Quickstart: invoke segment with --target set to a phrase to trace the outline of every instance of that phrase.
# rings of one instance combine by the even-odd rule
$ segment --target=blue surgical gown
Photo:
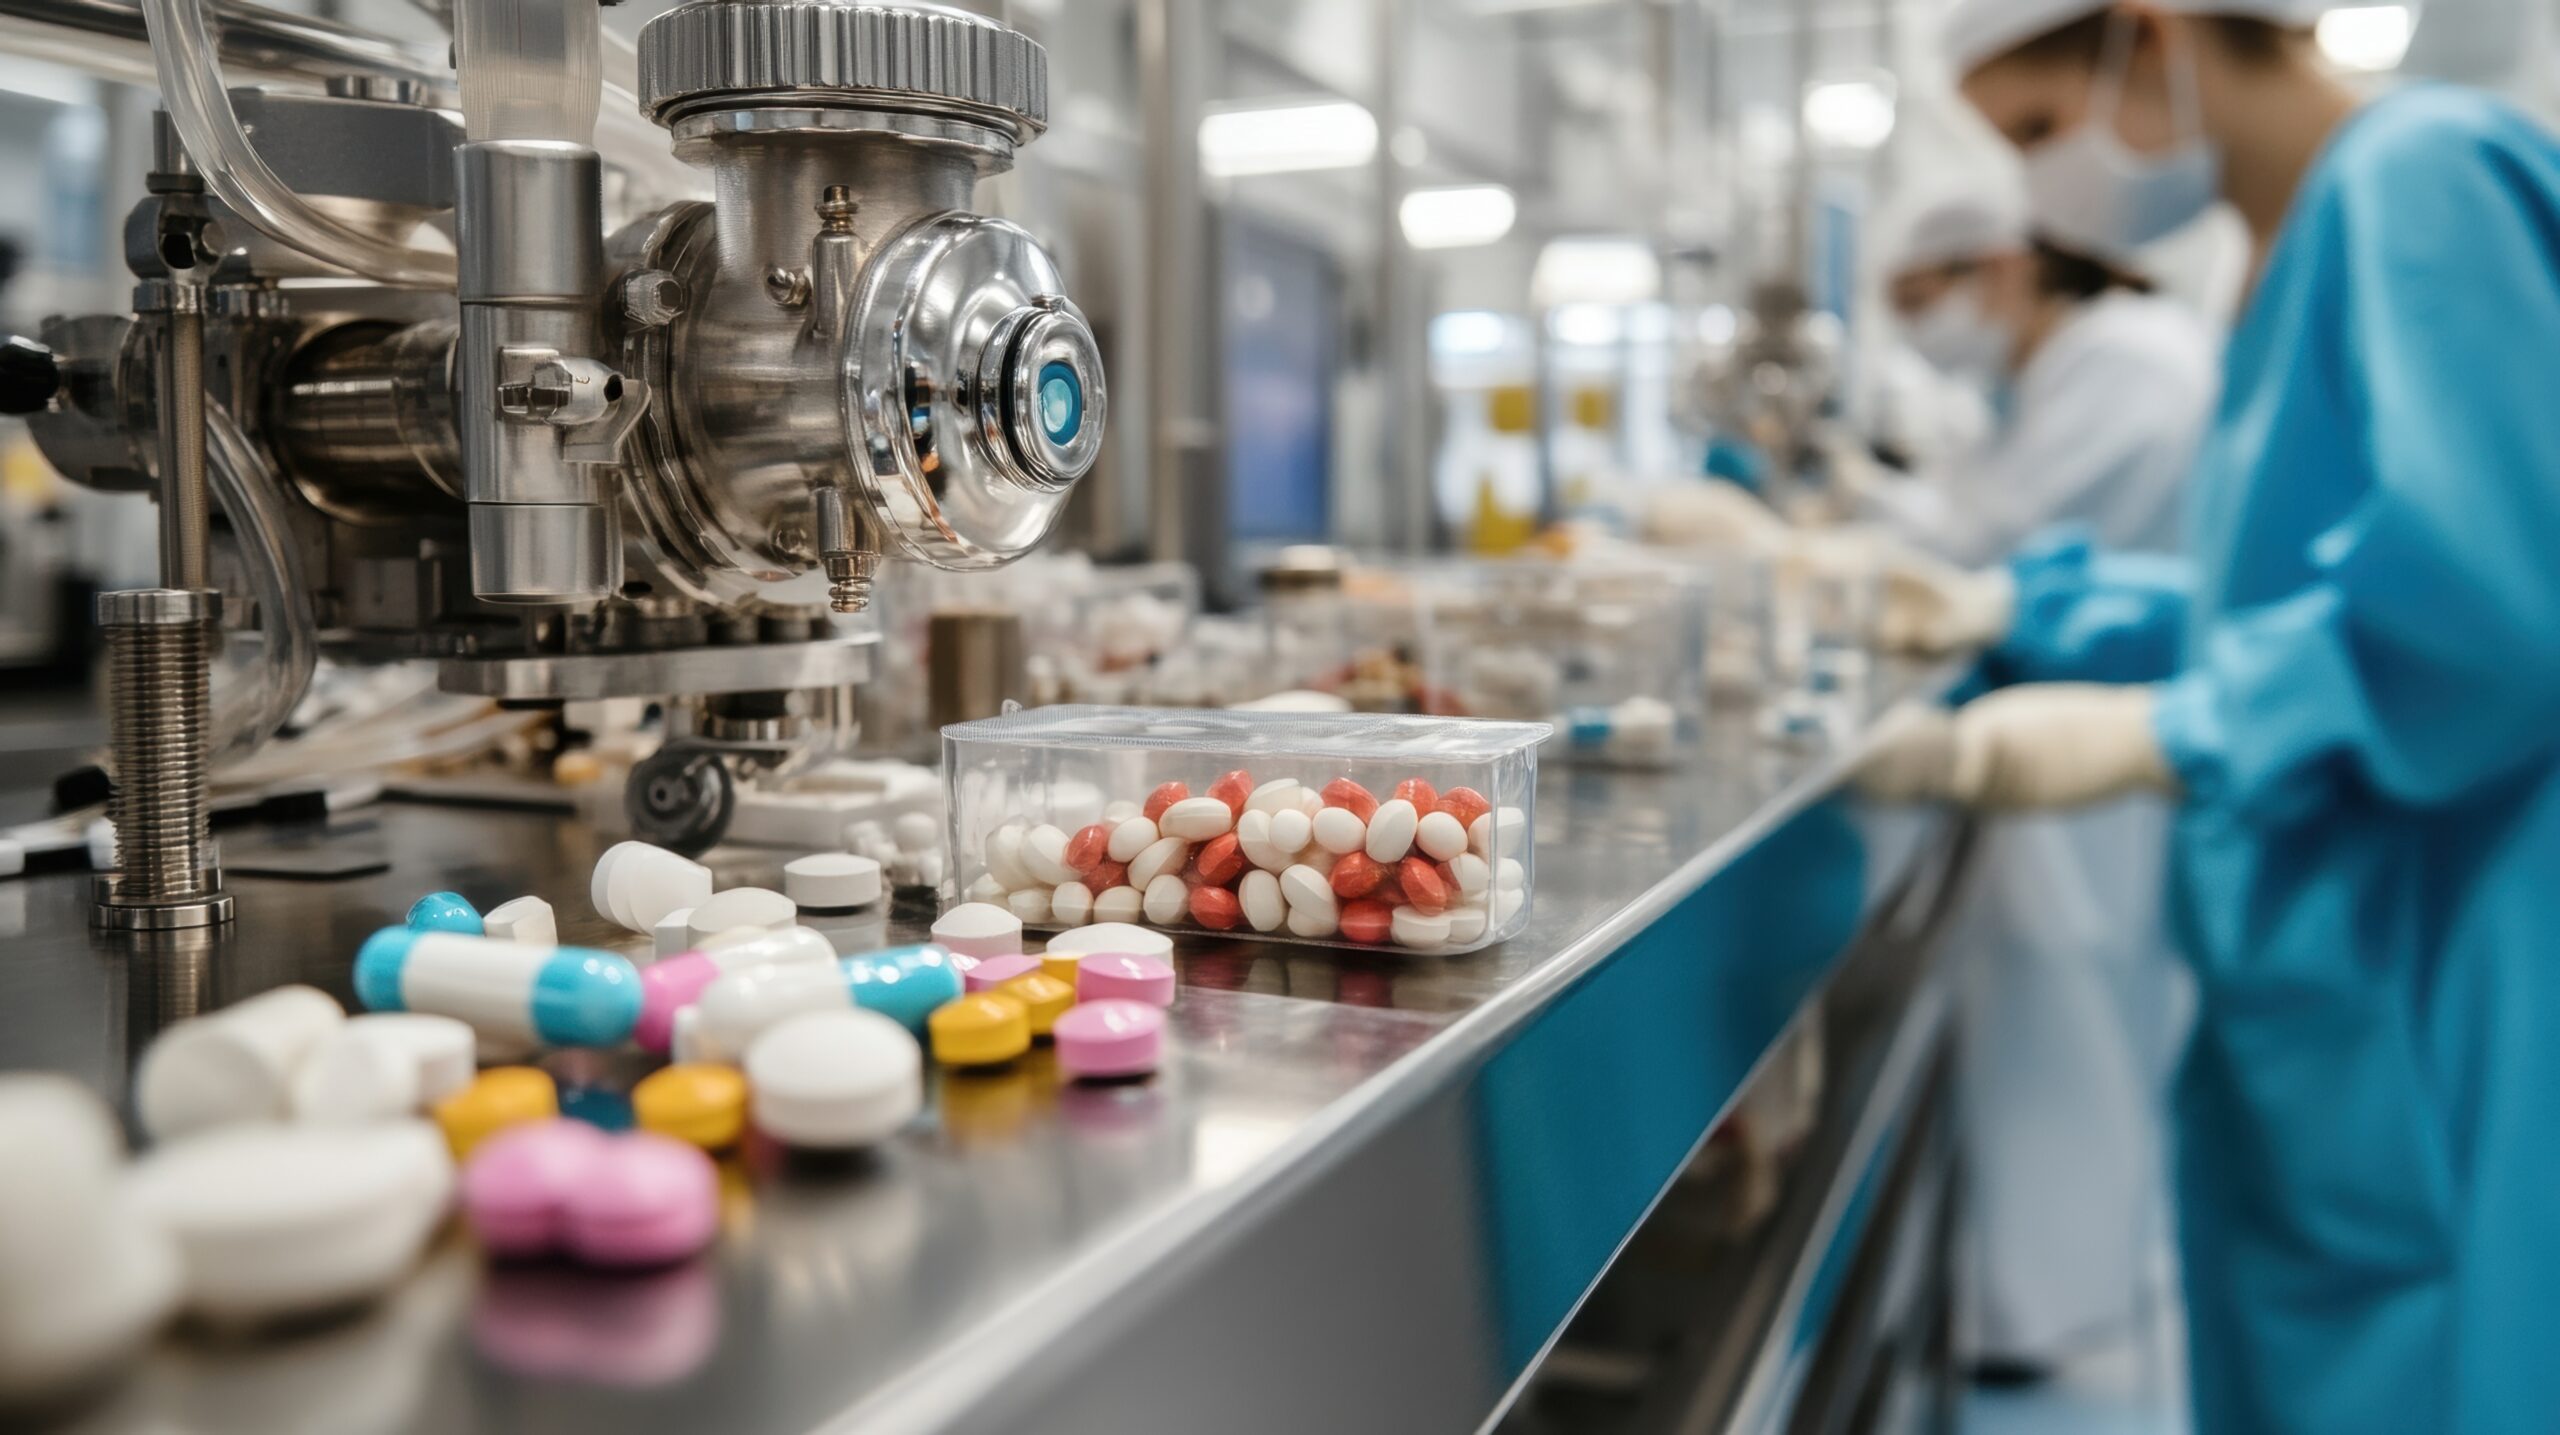
[[[2413,87],[2371,102],[2334,137],[2302,186],[2228,351],[2225,389],[2191,488],[2188,567],[2118,560],[2064,543],[2020,556],[2020,623],[2001,656],[2016,676],[2164,681],[2156,731],[2188,794],[2172,839],[2171,921],[2199,976],[2201,1012],[2176,1095],[2181,1234],[2199,1435],[2392,1435],[2560,1430],[2560,146],[2501,102],[2455,88]]]

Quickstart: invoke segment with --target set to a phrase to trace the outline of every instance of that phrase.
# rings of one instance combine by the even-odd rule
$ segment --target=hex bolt
[[[769,299],[779,307],[794,311],[805,306],[810,298],[811,282],[808,271],[804,268],[784,266],[774,266],[767,271],[764,283]]]
[[[207,810],[210,643],[219,610],[219,594],[209,589],[157,588],[100,594],[96,610],[108,647],[112,782],[108,811],[116,833],[118,871],[98,878],[92,917],[95,926],[127,930],[164,930],[210,926],[232,919],[234,905],[211,858]]]
[[[621,283],[620,294],[623,313],[628,322],[637,327],[656,328],[670,323],[686,310],[687,296],[684,285],[670,273],[656,269],[641,269],[628,274]]]

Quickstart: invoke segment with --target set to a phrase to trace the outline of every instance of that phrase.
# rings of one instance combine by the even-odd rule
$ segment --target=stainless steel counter
[[[484,1268],[458,1234],[385,1306],[310,1330],[251,1341],[180,1331],[65,1427],[85,1432],[704,1431],[1427,1431],[1471,1429],[1487,1421],[1858,932],[1927,903],[1944,834],[1930,816],[1860,814],[1830,796],[1855,742],[1771,745],[1740,715],[1714,725],[1705,753],[1673,775],[1549,768],[1537,794],[1538,887],[1527,932],[1497,949],[1445,959],[1335,952],[1250,941],[1186,943],[1169,1066],[1146,1083],[1062,1084],[1044,1051],[997,1075],[940,1077],[927,1119],[878,1154],[820,1163],[759,1150],[735,1159],[727,1231],[713,1256],[637,1279],[546,1268]],[[0,884],[0,1066],[65,1069],[120,1100],[131,1059],[166,1020],[291,980],[346,993],[352,950],[423,891],[450,886],[486,904],[532,890],[560,908],[563,940],[635,945],[586,911],[595,837],[554,816],[395,805],[308,830],[245,829],[224,837],[242,920],[211,947],[142,949],[86,929],[86,877],[58,872]],[[824,928],[848,951],[918,937],[932,913],[905,907]],[[574,1052],[549,1064],[607,1109],[636,1067]],[[375,854],[388,869],[335,881],[249,878],[242,869]],[[774,880],[780,855],[717,853],[723,880]],[[1937,675],[1898,672],[1877,680],[1878,702],[1938,683]]]

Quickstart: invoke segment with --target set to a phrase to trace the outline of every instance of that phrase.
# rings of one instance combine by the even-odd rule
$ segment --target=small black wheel
[[[735,811],[734,780],[715,753],[695,747],[669,745],[633,767],[626,786],[626,809],[636,838],[693,857],[717,844],[729,826]]]

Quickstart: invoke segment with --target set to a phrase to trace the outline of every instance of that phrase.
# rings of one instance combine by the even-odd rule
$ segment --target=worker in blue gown
[[[2320,66],[2302,0],[1957,0],[1948,34],[1968,100],[2024,153],[2038,222],[2086,245],[2145,244],[2222,199],[2248,224],[2258,268],[2227,349],[2224,386],[2192,483],[2184,562],[2120,558],[2057,538],[1989,574],[1888,573],[1886,626],[1924,646],[1988,642],[2019,685],[1893,728],[1863,774],[1870,791],[2015,809],[2072,805],[2140,789],[2178,794],[2168,893],[2175,934],[2199,978],[2200,1019],[2175,1092],[2178,1212],[2199,1435],[2479,1435],[2560,1429],[2560,688],[2560,144],[2516,110],[2472,91],[2414,84],[2363,103]]]

